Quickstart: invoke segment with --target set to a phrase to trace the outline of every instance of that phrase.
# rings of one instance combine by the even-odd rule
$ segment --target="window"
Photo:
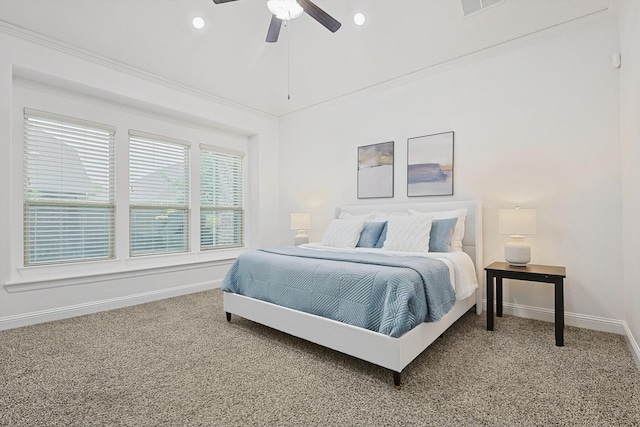
[[[244,242],[243,177],[243,153],[201,145],[200,158],[200,243],[201,249],[210,249],[243,246]]]
[[[167,138],[134,131],[129,131],[129,139],[130,227],[130,256],[180,252],[189,251],[189,150],[188,143]]]
[[[114,258],[114,145],[115,129],[108,126],[25,108],[24,113],[24,264],[30,265]]]

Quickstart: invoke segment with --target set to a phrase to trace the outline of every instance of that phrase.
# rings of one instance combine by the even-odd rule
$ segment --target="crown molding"
[[[499,55],[543,40],[552,38],[579,28],[604,21],[616,17],[609,6],[595,11],[525,34],[473,51],[415,70],[363,88],[312,104],[281,113],[279,117],[284,118],[322,107],[334,105],[387,90],[406,85],[423,79],[432,75],[471,63],[480,61],[490,57]]]
[[[283,109],[278,113],[271,113],[229,100],[159,76],[99,55],[0,20],[0,32],[4,32],[25,40],[128,74],[174,90],[211,101],[232,108],[271,119],[281,119],[321,107],[333,105],[408,84],[446,70],[507,52],[546,39],[551,38],[575,29],[616,17],[614,3],[614,1],[607,6],[578,17],[573,18],[496,44],[430,65],[384,81],[308,105],[289,110]]]
[[[46,48],[90,62],[106,68],[138,78],[163,87],[225,106],[231,108],[272,120],[277,119],[277,115],[209,93],[158,75],[132,66],[52,38],[10,23],[6,21],[0,20],[0,32]]]

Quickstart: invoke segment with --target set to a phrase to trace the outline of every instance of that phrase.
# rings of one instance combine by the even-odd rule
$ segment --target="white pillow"
[[[364,221],[360,219],[332,219],[322,237],[322,245],[343,248],[354,248],[359,240],[360,234],[363,228]]]
[[[409,211],[399,212],[383,212],[375,211],[370,215],[372,216],[371,220],[374,221],[386,221],[391,216],[405,216],[409,215]]]
[[[364,221],[368,220],[372,220],[374,217],[374,213],[355,215],[348,212],[341,212],[338,218],[341,219],[356,219]]]
[[[434,212],[420,212],[413,210],[408,211],[413,215],[426,216],[430,216],[434,219],[438,219],[457,218],[456,226],[455,226],[451,241],[450,252],[458,252],[462,251],[462,241],[465,230],[465,222],[467,210],[465,209],[458,209],[458,210]]]
[[[408,215],[406,216],[391,216],[388,218],[386,239],[383,246],[382,250],[414,252],[428,252],[429,248],[429,240],[432,221],[432,217],[425,215]]]

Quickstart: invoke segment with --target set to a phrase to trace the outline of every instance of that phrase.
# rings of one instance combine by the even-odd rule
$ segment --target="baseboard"
[[[212,289],[220,287],[221,280],[215,280],[191,284],[170,288],[92,302],[0,318],[0,330],[6,330],[25,326],[100,312],[188,294]],[[565,312],[565,325],[625,335],[635,362],[640,370],[640,348],[625,321]],[[508,303],[503,303],[503,313],[521,317],[550,322],[554,322],[554,310]],[[486,300],[483,300],[483,307],[486,311]]]
[[[568,312],[565,311],[565,325],[578,327],[597,331],[613,333],[621,335],[631,335],[625,331],[626,324],[623,320],[619,320]],[[551,309],[542,308],[509,303],[504,302],[503,305],[503,313],[520,317],[550,322],[555,322],[555,311]],[[483,306],[486,311],[486,299],[483,299]]]
[[[154,301],[198,292],[220,287],[220,280],[196,283],[136,294],[68,306],[0,318],[0,330],[6,330],[41,323],[95,313]]]
[[[569,312],[565,312],[565,325],[572,326],[604,332],[614,333],[625,336],[635,363],[640,371],[640,346],[634,337],[626,322],[625,321],[594,316],[585,315]],[[520,317],[550,322],[555,322],[555,313],[553,309],[549,309],[508,303],[503,303],[503,313]],[[486,311],[486,299],[483,299],[483,307]]]
[[[629,345],[631,352],[637,367],[640,371],[640,347],[638,343],[633,336],[633,335],[625,321],[624,327],[628,345]]]

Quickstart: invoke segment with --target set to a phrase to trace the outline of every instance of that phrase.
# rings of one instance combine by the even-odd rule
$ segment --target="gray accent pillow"
[[[429,243],[429,252],[450,252],[451,241],[458,218],[449,218],[447,219],[436,219],[432,221]]]
[[[386,226],[387,222],[365,222],[358,242],[355,247],[374,248],[379,239],[380,235],[382,231]]]
[[[384,226],[381,231],[380,235],[375,245],[373,246],[376,248],[382,248],[386,239],[387,231],[387,222],[384,222]]]

